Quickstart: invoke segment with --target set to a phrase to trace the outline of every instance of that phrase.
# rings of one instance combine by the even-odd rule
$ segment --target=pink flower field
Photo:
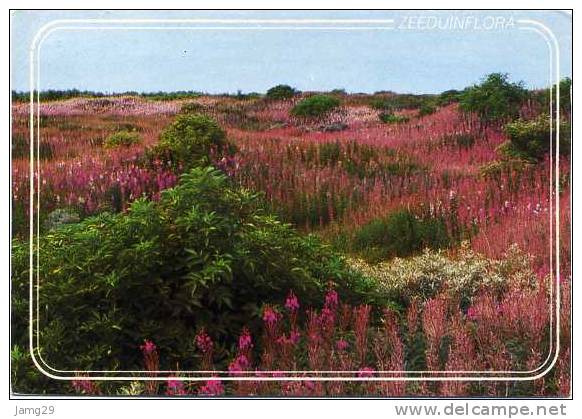
[[[162,192],[179,184],[182,164],[153,154],[162,133],[180,114],[199,113],[214,119],[235,151],[227,155],[213,149],[209,160],[237,187],[259,193],[264,207],[304,235],[313,234],[357,271],[374,282],[390,302],[384,306],[343,301],[333,287],[337,278],[331,277],[320,306],[305,306],[296,289],[284,289],[286,300],[265,301],[237,335],[223,343],[209,327],[197,329],[190,351],[202,371],[217,371],[207,383],[180,381],[178,374],[167,375],[167,381],[151,381],[122,388],[128,394],[179,396],[265,395],[286,396],[448,396],[569,395],[571,243],[570,155],[559,156],[558,191],[555,177],[556,157],[548,153],[536,161],[503,159],[502,150],[509,138],[503,124],[485,123],[475,114],[461,111],[458,102],[443,103],[425,114],[413,107],[397,108],[391,117],[401,119],[393,123],[382,122],[382,111],[370,105],[370,99],[389,95],[338,94],[340,105],[320,118],[304,118],[293,113],[296,105],[310,94],[304,93],[280,101],[262,97],[206,96],[190,99],[156,101],[137,96],[86,97],[39,103],[38,137],[34,167],[40,235],[49,234],[57,224],[76,222],[104,213],[126,214],[135,200],[161,201]],[[440,371],[536,369],[551,351],[548,332],[553,327],[557,266],[562,294],[560,311],[562,344],[557,364],[548,377],[523,384],[498,382],[362,381],[312,381],[306,373],[300,381],[223,381],[221,376],[277,377],[277,371],[354,371],[359,378],[382,377],[385,371],[401,371],[399,376],[427,377]],[[28,239],[30,208],[29,104],[13,103],[12,166],[13,235],[20,240]],[[141,336],[142,346],[134,348],[143,371],[154,377],[168,353],[159,347],[158,336]],[[386,237],[406,236],[392,220],[400,215],[423,242],[404,248],[387,241]],[[78,394],[99,395],[112,391],[98,382],[83,380],[81,373],[70,389]],[[520,110],[523,119],[541,114],[541,107],[529,101]],[[556,235],[560,234],[558,265],[554,248]]]

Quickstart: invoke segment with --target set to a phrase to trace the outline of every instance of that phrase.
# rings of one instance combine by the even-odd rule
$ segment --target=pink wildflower
[[[267,325],[269,328],[273,328],[278,321],[280,316],[274,309],[268,306],[264,309],[263,314],[263,320]]]
[[[337,292],[334,290],[329,290],[326,295],[325,298],[325,307],[332,309],[334,309],[338,306],[339,302],[339,298]]]
[[[475,321],[477,318],[477,310],[473,307],[472,306],[467,309],[467,313],[466,314],[468,319],[472,321]]]
[[[77,379],[79,380],[74,380],[72,381],[72,385],[75,391],[78,393],[90,395],[95,394],[97,393],[96,388],[94,384],[91,380],[83,380]]]
[[[363,378],[369,378],[374,376],[375,370],[369,367],[362,367],[358,372],[358,377]]]
[[[144,339],[144,344],[140,346],[140,348],[142,351],[144,355],[148,355],[154,352],[157,348],[155,344],[151,341],[146,339],[145,341]]]
[[[237,373],[248,369],[250,365],[248,358],[244,355],[239,355],[231,362],[228,368],[229,372],[233,373]]]
[[[198,390],[198,394],[204,396],[219,396],[224,395],[225,390],[223,385],[221,381],[216,379],[214,380],[209,380]]]
[[[244,328],[239,338],[239,350],[242,351],[247,351],[253,348],[252,338],[248,329],[249,328]]]
[[[207,353],[211,352],[213,348],[213,344],[212,340],[208,334],[203,330],[201,332],[197,334],[195,338],[195,342],[197,347],[201,352],[206,354]]]
[[[342,339],[340,339],[336,342],[336,346],[337,350],[342,351],[348,350],[349,344],[346,340]]]
[[[293,292],[294,291],[290,291],[285,303],[285,308],[286,308],[291,312],[296,312],[299,308],[300,306],[297,298]]]

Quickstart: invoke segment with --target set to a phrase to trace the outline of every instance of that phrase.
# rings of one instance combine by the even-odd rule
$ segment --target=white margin
[[[34,261],[33,255],[34,225],[33,220],[34,192],[34,92],[37,92],[37,109],[40,110],[38,83],[34,89],[34,61],[36,52],[38,57],[42,43],[50,34],[57,30],[93,30],[97,29],[156,30],[329,30],[388,30],[395,29],[387,26],[353,26],[275,27],[269,26],[213,27],[83,27],[57,26],[61,24],[80,23],[211,23],[231,24],[235,23],[272,24],[361,24],[365,23],[386,24],[394,23],[393,19],[370,20],[364,19],[342,19],[338,20],[314,19],[278,19],[274,20],[248,19],[69,19],[53,20],[42,27],[34,37],[30,50],[30,155],[30,210],[31,222],[29,234],[30,246],[29,262],[32,268]],[[522,381],[539,379],[551,370],[557,361],[559,353],[560,292],[559,249],[559,90],[559,45],[553,32],[542,23],[534,20],[517,20],[520,24],[533,26],[519,28],[534,30],[543,36],[549,47],[554,46],[556,62],[556,157],[555,177],[556,197],[556,313],[556,352],[549,366],[539,374],[529,377],[518,376],[486,377],[481,376],[433,377],[314,377],[307,376],[297,377],[224,377],[220,376],[190,377],[170,377],[174,380],[185,381],[216,380],[229,381],[295,381],[302,380],[325,381],[495,381]],[[145,381],[166,381],[170,376],[157,377],[121,376],[58,376],[44,370],[36,358],[33,339],[33,269],[30,270],[29,348],[32,360],[39,371],[50,378],[62,380]],[[524,374],[537,371],[547,363],[548,359],[533,371],[379,371],[374,373],[423,374],[480,373],[511,373]],[[327,374],[359,373],[354,371],[257,371],[261,374],[303,373]],[[122,372],[148,374],[153,372],[141,371],[87,371],[93,373],[118,373]],[[192,371],[156,371],[165,374],[188,374]],[[40,360],[47,368],[56,372],[81,372],[54,369],[45,363],[38,353]],[[37,135],[40,139],[40,115],[38,115],[37,126]],[[230,373],[221,371],[212,371],[212,374]],[[37,269],[37,299],[39,274]],[[36,180],[40,185],[40,174]],[[37,72],[39,72],[39,64],[37,59]],[[199,373],[207,371],[193,371]]]

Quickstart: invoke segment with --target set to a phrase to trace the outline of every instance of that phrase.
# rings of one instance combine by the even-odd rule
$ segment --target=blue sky
[[[507,72],[513,80],[523,80],[528,87],[546,87],[549,83],[549,57],[545,41],[536,33],[517,29],[477,30],[426,30],[398,29],[388,31],[368,30],[364,31],[264,30],[255,31],[223,30],[92,30],[56,31],[45,39],[40,54],[40,90],[74,88],[107,92],[197,90],[211,93],[263,91],[279,83],[289,84],[301,90],[324,90],[343,88],[350,92],[372,92],[380,90],[420,93],[435,93],[472,84],[490,72]],[[104,18],[109,19],[141,18],[304,19],[395,19],[397,28],[406,22],[405,17],[430,16],[445,20],[452,16],[472,16],[484,25],[488,17],[534,19],[543,23],[554,32],[561,46],[561,76],[571,76],[572,19],[564,12],[508,11],[460,12],[436,11],[323,11],[220,12],[186,11],[114,11],[104,12],[92,11],[70,12],[16,11],[12,17],[12,89],[29,91],[29,47],[36,32],[45,24],[56,19]]]

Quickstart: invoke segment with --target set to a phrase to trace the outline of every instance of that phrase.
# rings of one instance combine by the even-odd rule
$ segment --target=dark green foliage
[[[127,147],[131,145],[138,144],[141,142],[141,137],[137,132],[124,130],[112,134],[108,136],[105,140],[103,144],[105,148],[113,148],[122,146]]]
[[[379,119],[383,122],[389,124],[394,124],[405,123],[409,121],[409,118],[405,116],[401,115],[396,115],[392,113],[388,112],[383,112],[379,114]]]
[[[116,212],[121,212],[123,208],[123,196],[120,184],[118,183],[113,183],[107,192],[107,204],[110,204],[111,211]]]
[[[321,144],[317,146],[313,144],[309,145],[301,156],[302,161],[306,163],[325,166],[333,166],[340,163],[349,176],[356,176],[361,179],[370,178],[396,176],[407,176],[425,171],[426,169],[409,156],[401,154],[390,148],[382,147],[374,147],[351,140],[349,141],[338,141]]]
[[[330,91],[330,94],[334,95],[343,96],[347,95],[347,93],[345,89],[341,88],[337,88]]]
[[[426,101],[420,106],[419,110],[418,115],[422,117],[423,116],[429,115],[434,113],[437,110],[436,105],[428,101]]]
[[[193,169],[183,176],[178,186],[163,192],[159,203],[137,200],[125,214],[104,213],[75,224],[64,225],[40,238],[40,344],[43,357],[53,367],[67,369],[142,369],[139,346],[145,338],[154,340],[160,349],[162,368],[172,368],[196,369],[198,360],[192,358],[194,334],[203,326],[219,341],[229,342],[236,338],[243,325],[257,326],[260,322],[260,306],[265,303],[282,301],[291,288],[305,305],[319,305],[329,280],[333,280],[346,301],[361,301],[373,285],[344,266],[343,260],[313,236],[302,236],[261,209],[261,203],[255,194],[234,187],[225,175],[210,167]],[[27,347],[28,245],[16,240],[13,244],[13,344]],[[225,355],[218,347],[217,356]]]
[[[522,82],[516,83],[509,82],[507,74],[497,73],[492,73],[485,78],[479,85],[475,85],[466,89],[460,96],[460,109],[465,112],[475,112],[483,122],[487,123],[496,122],[502,122],[513,119],[519,116],[520,107],[525,99],[527,94]]]
[[[166,92],[160,91],[158,92],[147,92],[143,93],[129,92],[123,93],[125,94],[138,95],[145,98],[152,100],[164,101],[168,101],[182,99],[191,99],[199,97],[203,94],[197,91],[182,91]]]
[[[550,152],[550,119],[548,115],[542,115],[537,118],[532,120],[518,120],[506,125],[505,129],[510,141],[502,145],[499,150],[504,157],[513,158],[520,158],[526,160],[534,161],[542,159],[544,155]],[[570,151],[570,145],[571,129],[569,123],[562,121],[560,124],[560,155],[569,155]]]
[[[425,335],[419,327],[416,331],[409,331],[405,348],[406,369],[410,371],[422,371],[427,369],[426,358],[427,343]]]
[[[328,143],[324,143],[319,146],[319,163],[322,165],[335,165],[341,158],[342,148],[339,142],[330,142]]]
[[[139,132],[143,130],[142,126],[133,123],[127,122],[119,122],[121,123],[116,123],[112,128],[116,131],[120,131]],[[78,126],[71,128],[72,129],[76,129],[83,128],[83,126]]]
[[[39,92],[38,97],[40,101],[46,101],[63,100],[78,97],[102,97],[106,95],[100,92],[86,91],[81,91],[77,89],[63,90],[56,90],[51,89]],[[22,102],[30,100],[30,92],[22,92],[12,91],[12,100],[16,102]],[[35,101],[37,96],[37,92],[34,92]]]
[[[562,112],[568,114],[566,115],[571,115],[571,98],[572,82],[572,78],[566,77],[560,81],[560,108]]]
[[[245,100],[258,99],[262,96],[259,93],[255,92],[244,93],[240,90],[237,90],[237,93],[234,95],[226,95],[227,97],[231,97],[236,99],[239,100]]]
[[[321,117],[340,105],[340,100],[336,97],[325,95],[314,95],[302,100],[292,108],[291,113],[293,116],[302,117]]]
[[[403,109],[416,109],[421,107],[425,102],[434,100],[434,95],[425,95],[403,94],[390,94],[389,96],[383,95],[373,97],[370,103],[370,107],[382,111],[386,111],[390,113],[396,110]]]
[[[441,248],[446,247],[451,243],[444,221],[436,218],[420,219],[406,209],[391,214],[387,217],[382,219],[376,219],[363,226],[356,232],[354,242],[356,250],[368,252],[386,257],[397,256],[401,257],[410,255],[427,247],[432,248]]]
[[[386,124],[399,124],[403,123],[408,122],[409,118],[407,116],[401,115],[394,115],[393,113],[389,112],[383,112],[377,116],[381,119],[379,120],[383,122]]]
[[[177,116],[174,122],[161,133],[159,143],[154,150],[156,154],[163,156],[166,161],[170,161],[175,165],[181,165],[186,169],[190,168],[201,161],[209,158],[211,151],[222,153],[228,150],[229,146],[225,133],[213,119],[205,115],[199,114],[182,114]]]
[[[395,106],[394,107],[394,102],[390,98],[376,97],[378,98],[373,98],[371,102],[370,103],[370,107],[377,110],[386,111],[385,113],[387,114],[391,114]]]
[[[566,77],[560,81],[559,85],[560,89],[560,112],[567,116],[571,115],[571,100],[572,78]],[[532,97],[539,103],[544,110],[548,109],[550,105],[550,89],[546,88],[532,93]],[[551,99],[554,111],[557,109],[556,96],[557,86],[554,84]]]
[[[82,91],[77,89],[61,90],[49,90],[39,92],[38,96],[41,101],[48,101],[63,100],[80,97],[85,97],[89,98],[111,96],[111,97],[120,96],[138,96],[152,100],[166,100],[189,99],[199,97],[202,93],[194,91],[154,92],[144,92],[140,93],[133,91],[129,91],[111,94],[107,93],[91,91]],[[30,93],[26,92],[12,91],[12,100],[15,102],[24,102],[30,100]],[[35,96],[36,99],[36,91]]]
[[[269,99],[279,100],[292,98],[299,92],[290,86],[281,84],[273,87],[269,89],[266,93],[266,97]]]

